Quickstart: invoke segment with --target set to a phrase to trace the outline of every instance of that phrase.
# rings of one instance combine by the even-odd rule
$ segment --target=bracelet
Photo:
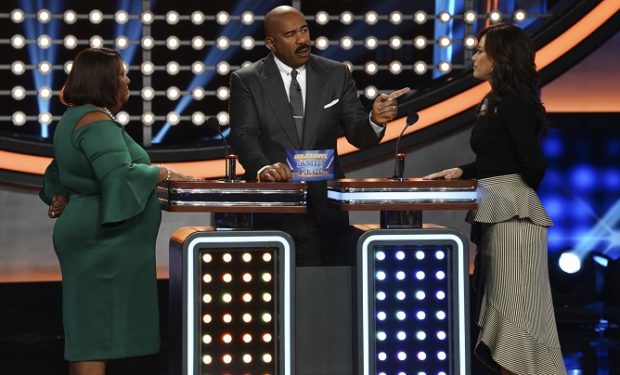
[[[170,180],[171,176],[171,172],[170,168],[165,165],[159,165],[161,168],[165,168],[166,172],[166,176],[164,180],[166,182]]]

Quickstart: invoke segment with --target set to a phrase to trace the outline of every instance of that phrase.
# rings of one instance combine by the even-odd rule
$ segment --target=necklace
[[[111,118],[114,122],[118,122],[116,118],[109,109],[105,107],[101,107],[102,111]]]

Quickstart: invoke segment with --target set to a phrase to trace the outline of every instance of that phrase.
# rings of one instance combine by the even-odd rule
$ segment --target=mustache
[[[305,43],[296,48],[295,53],[298,53],[311,48],[310,44]]]

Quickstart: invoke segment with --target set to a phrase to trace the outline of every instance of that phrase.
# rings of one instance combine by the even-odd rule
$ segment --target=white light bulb
[[[12,47],[16,49],[20,49],[24,47],[26,43],[26,42],[25,38],[21,35],[20,34],[16,34],[11,37],[11,43]]]
[[[151,112],[146,112],[142,114],[141,119],[142,124],[146,126],[150,126],[154,123],[155,119],[155,117],[153,113]]]
[[[77,15],[75,11],[71,10],[66,10],[63,14],[63,19],[65,23],[70,24],[74,24],[77,20]]]
[[[16,100],[21,100],[25,98],[26,94],[26,90],[21,86],[15,86],[11,91],[11,93],[12,97]]]
[[[206,43],[205,39],[200,36],[194,36],[196,37],[192,38],[191,43],[193,49],[198,50],[202,49],[205,47]]]
[[[230,95],[230,90],[227,88],[229,87],[221,86],[216,91],[216,95],[219,100],[224,101],[228,99]]]
[[[317,38],[316,38],[314,42],[315,46],[320,50],[324,50],[328,48],[329,46],[329,41],[326,37],[322,36],[321,36]]]
[[[141,72],[145,75],[149,75],[153,74],[154,70],[154,65],[153,63],[149,61],[146,61],[141,64]]]
[[[101,48],[103,45],[103,40],[101,36],[95,35],[90,38],[89,43],[92,48]]]
[[[351,49],[354,45],[354,40],[350,36],[346,36],[342,38],[341,37],[340,44],[341,48],[347,50]]]
[[[155,43],[154,39],[150,36],[144,36],[141,41],[141,45],[143,49],[149,50],[153,48]]]
[[[241,45],[244,50],[250,50],[254,48],[255,44],[255,40],[250,36],[245,36],[241,41]]]
[[[64,70],[66,74],[69,74],[71,72],[73,65],[73,61],[66,61],[64,65]]]
[[[191,119],[192,123],[197,126],[203,125],[206,120],[206,116],[202,112],[198,111],[192,114]]]
[[[96,9],[93,9],[89,14],[89,21],[93,24],[97,24],[101,23],[103,19],[103,15],[101,11]]]
[[[180,18],[179,13],[175,11],[169,11],[168,13],[167,11],[165,18],[167,23],[171,25],[175,25],[179,22]]]
[[[403,43],[402,39],[401,38],[397,36],[390,37],[389,44],[392,49],[399,49],[402,47]]]
[[[445,48],[450,46],[451,42],[450,38],[447,36],[443,36],[438,39],[438,43],[440,47],[444,47]]]
[[[224,36],[217,38],[216,43],[217,47],[221,50],[225,50],[229,48],[230,46],[230,39]]]
[[[52,42],[50,37],[48,35],[42,34],[44,35],[40,35],[37,39],[37,45],[42,49],[46,49],[50,47]]]
[[[37,18],[39,22],[44,24],[49,22],[51,19],[51,13],[49,10],[45,9],[42,9],[37,12]]]
[[[180,68],[179,64],[175,61],[171,61],[167,63],[166,68],[166,72],[170,75],[175,75],[179,73]]]
[[[438,17],[441,22],[446,23],[450,21],[451,20],[451,16],[449,12],[445,11],[439,13]]]
[[[417,36],[414,40],[414,46],[419,49],[422,49],[426,47],[428,43],[427,39],[423,36]]]
[[[66,35],[63,42],[64,46],[68,49],[72,49],[76,48],[77,44],[77,38],[73,35]]]
[[[52,117],[51,113],[47,112],[40,112],[38,116],[38,122],[42,125],[49,125],[52,121]]]
[[[403,15],[401,12],[397,11],[393,11],[389,16],[389,19],[391,23],[397,25],[401,23],[403,19]]]
[[[114,16],[115,22],[119,24],[125,24],[128,22],[129,18],[128,12],[124,10],[120,10],[116,12]]]
[[[230,20],[230,14],[225,11],[221,11],[216,14],[216,22],[221,25],[227,25]]]
[[[370,25],[373,25],[377,23],[378,21],[378,14],[374,11],[370,11],[366,13],[364,17],[366,23]]]
[[[525,21],[527,17],[527,13],[526,11],[522,9],[519,9],[515,11],[513,15],[513,20],[514,18],[515,22],[521,22]]]
[[[11,11],[10,16],[12,22],[16,23],[20,23],[24,21],[25,17],[24,11],[20,9],[15,9]]]
[[[52,65],[47,61],[43,61],[38,64],[38,69],[40,73],[45,74],[49,74],[52,69]]]
[[[378,67],[377,63],[373,62],[374,61],[369,61],[364,65],[364,69],[367,74],[372,75],[376,74],[378,71]]]
[[[415,73],[421,75],[427,72],[428,68],[427,64],[421,61],[419,61],[413,64]]]
[[[223,110],[216,115],[216,117],[221,126],[227,125],[229,122],[229,114]]]
[[[472,10],[465,11],[463,17],[465,22],[469,24],[473,24],[477,19],[477,17],[478,17],[476,12]]]
[[[230,71],[230,67],[229,63],[225,61],[222,61],[218,63],[216,67],[217,72],[221,75],[225,75],[229,73]]]
[[[378,42],[377,38],[373,36],[370,36],[365,39],[364,44],[367,49],[372,50],[378,47]]]
[[[377,88],[374,86],[369,86],[364,89],[364,96],[369,99],[371,100],[375,98],[377,96],[378,92]]]
[[[44,86],[39,89],[38,94],[39,97],[45,100],[49,100],[50,99],[52,95],[52,91],[48,86]]]
[[[171,111],[173,112],[169,112],[166,117],[166,121],[171,125],[173,126],[176,125],[180,122],[180,118],[179,113]]]
[[[489,18],[491,22],[495,23],[501,21],[502,17],[502,16],[501,12],[497,10],[494,10],[489,13],[488,18]]]
[[[128,113],[124,111],[121,111],[117,113],[115,117],[116,117],[117,122],[124,126],[128,124],[130,119]]]
[[[206,69],[205,64],[199,61],[195,61],[197,62],[192,63],[191,69],[194,74],[199,75],[197,74],[202,74],[205,70]]]
[[[174,50],[178,49],[180,45],[180,41],[178,37],[174,36],[169,36],[166,40],[166,45],[169,50]]]
[[[468,49],[473,49],[476,45],[477,40],[476,39],[473,35],[469,35],[465,37],[464,42],[464,46]]]
[[[426,12],[422,11],[416,11],[414,15],[414,21],[418,24],[423,24],[427,22],[428,18],[428,16]]]
[[[14,61],[11,65],[11,69],[12,73],[16,75],[20,75],[24,73],[26,69],[26,68],[25,64],[21,61]]]
[[[154,17],[153,13],[149,11],[145,11],[144,13],[143,11],[140,17],[142,23],[146,25],[150,25],[154,21]]]
[[[315,18],[315,22],[320,25],[324,25],[328,23],[329,19],[329,16],[327,12],[323,11],[320,11],[316,13]]]
[[[205,14],[200,11],[195,11],[191,14],[190,19],[191,17],[191,22],[195,25],[199,25],[205,22]]]
[[[180,96],[180,92],[179,88],[175,86],[170,86],[166,91],[166,95],[169,100],[177,100]]]
[[[241,22],[245,25],[250,25],[254,22],[255,18],[254,14],[250,11],[246,11],[241,14]]]
[[[349,25],[353,22],[354,18],[352,13],[348,11],[344,11],[346,12],[342,12],[340,16],[340,22],[345,25]]]
[[[120,49],[125,49],[129,45],[129,41],[127,37],[123,36],[118,36],[115,41],[115,45]]]
[[[448,73],[451,69],[452,68],[451,64],[445,61],[438,63],[438,68],[440,72],[444,73]]]
[[[192,89],[192,98],[196,100],[200,100],[204,98],[205,96],[205,92],[203,88],[201,87],[194,87],[196,88]]]
[[[12,121],[15,126],[21,126],[25,124],[26,120],[26,116],[23,112],[19,111],[15,112],[14,112],[12,116]]]
[[[393,74],[400,74],[402,71],[403,67],[401,62],[397,61],[394,61],[389,64],[389,71]]]
[[[151,87],[148,86],[141,89],[141,95],[142,99],[146,101],[150,101],[154,98],[155,94],[154,89]]]

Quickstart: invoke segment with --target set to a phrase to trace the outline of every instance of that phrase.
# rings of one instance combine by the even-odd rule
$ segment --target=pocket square
[[[327,109],[333,106],[339,102],[339,99],[336,99],[327,104],[322,108]]]

